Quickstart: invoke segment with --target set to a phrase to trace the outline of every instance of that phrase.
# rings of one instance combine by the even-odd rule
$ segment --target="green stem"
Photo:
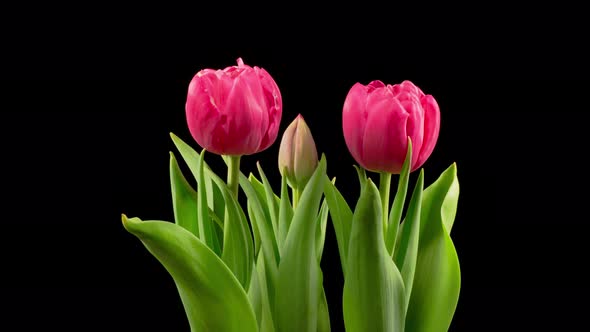
[[[381,172],[380,175],[380,179],[379,190],[381,199],[382,207],[382,211],[383,235],[387,234],[388,217],[389,207],[389,200],[391,180],[391,173]]]
[[[301,192],[296,188],[291,188],[292,190],[293,205],[293,209],[295,210],[298,204],[300,197]]]
[[[229,156],[229,159],[227,175],[227,184],[230,191],[237,201],[238,195],[239,182],[240,166],[240,160],[241,156]]]

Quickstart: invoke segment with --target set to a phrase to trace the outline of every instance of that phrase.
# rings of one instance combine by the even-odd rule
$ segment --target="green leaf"
[[[266,284],[271,305],[275,300],[275,287],[278,275],[278,265],[280,258],[274,230],[271,221],[265,217],[260,201],[253,186],[247,178],[240,172],[239,183],[247,198],[253,217],[249,220],[253,223],[254,235],[258,230],[260,237],[260,244],[262,251],[257,256],[263,254],[266,276]],[[274,318],[274,310],[273,315]]]
[[[199,235],[197,219],[197,192],[192,188],[183,175],[172,152],[170,152],[170,178],[174,216],[176,224],[186,229],[193,234],[198,237]]]
[[[224,249],[221,256],[223,260],[234,273],[244,288],[248,289],[254,261],[254,251],[253,242],[249,226],[243,211],[223,180],[213,173],[209,173],[210,178],[221,192],[227,209],[228,217],[224,226]]]
[[[205,150],[203,150],[199,157],[197,182],[199,189],[197,197],[197,219],[199,227],[199,231],[200,239],[218,255],[221,255],[221,247],[216,236],[213,223],[209,216],[205,186],[204,163],[204,158]]]
[[[174,134],[170,133],[171,138],[173,142],[179,151],[185,162],[189,168],[189,169],[197,181],[199,172],[198,167],[199,154],[191,147]]]
[[[275,236],[278,242],[278,226],[279,204],[279,198],[275,195],[269,182],[259,162],[257,162],[257,168],[261,177],[268,209],[269,214],[273,227],[274,232],[275,230]]]
[[[260,240],[262,249],[265,250],[265,258],[274,260],[274,265],[277,267],[280,259],[277,242],[275,236],[275,232],[270,218],[265,215],[263,208],[263,200],[260,200],[253,184],[242,174],[240,174],[239,183],[245,194],[249,203],[251,204],[253,214],[255,218],[250,220],[256,223],[256,227],[259,231],[261,240]]]
[[[311,178],[305,187],[298,205],[294,212],[293,220],[286,239],[279,267],[275,303],[275,322],[279,331],[315,331],[318,323],[319,287],[319,275],[320,267],[317,259],[315,246],[316,220],[322,194],[323,185],[326,169],[326,159],[323,155],[319,164]]]
[[[367,331],[400,332],[404,331],[405,301],[403,279],[387,251],[383,238],[382,210],[379,191],[373,182],[369,179],[362,187],[361,194],[354,212],[349,246],[348,259],[343,297],[343,310],[346,332],[363,332]]]
[[[449,234],[455,215],[459,188],[456,171],[456,165],[452,164],[448,169],[444,171],[437,181],[424,190],[422,201],[421,221],[419,247],[413,286],[409,307],[406,319],[406,332],[443,332],[449,329],[459,297],[461,279],[459,261],[455,248]]]
[[[361,167],[354,165],[353,166],[357,172],[358,180],[359,178],[360,187],[362,188],[367,180],[367,177],[365,169]]]
[[[251,286],[248,295],[251,302],[254,306],[258,323],[259,331],[262,332],[271,332],[275,331],[268,291],[266,275],[267,275],[264,260],[263,253],[261,253],[257,260],[256,267],[253,271],[251,282]]]
[[[274,224],[272,221],[271,213],[267,202],[265,189],[263,184],[250,172],[248,179],[252,187],[255,191],[257,197],[265,217],[264,221],[269,221],[273,226],[273,235],[275,231]],[[279,242],[278,241],[275,236],[275,241]]]
[[[328,208],[327,203],[325,198],[324,198],[321,205],[319,214],[318,214],[316,222],[317,227],[316,232],[316,253],[318,262],[320,262],[322,257],[324,247],[326,230],[328,215]]]
[[[279,247],[281,253],[290,227],[293,215],[293,210],[289,196],[288,190],[288,186],[286,176],[282,176],[281,187],[281,192],[279,210],[279,219],[278,223],[279,229],[279,235],[278,239]],[[282,173],[285,174],[285,172]]]
[[[410,201],[407,214],[401,234],[400,243],[399,247],[394,256],[394,262],[400,270],[404,282],[405,290],[405,310],[407,310],[411,294],[415,271],[419,242],[420,220],[423,187],[424,179],[424,172],[422,168]]]
[[[387,231],[385,239],[387,248],[391,257],[394,253],[395,243],[397,238],[397,234],[401,219],[404,205],[407,193],[412,155],[412,143],[410,137],[408,137],[408,144],[407,151],[400,175],[397,191],[389,215]]]
[[[223,222],[225,215],[225,201],[221,192],[219,188],[213,184],[208,172],[206,170],[205,175],[205,185],[207,196],[207,204],[209,208],[209,213],[210,217],[219,227],[214,228],[216,237],[221,245],[221,249],[223,252],[223,236],[224,238],[223,229]],[[209,167],[205,161],[205,168]]]
[[[346,274],[346,268],[350,235],[353,215],[352,211],[342,195],[331,181],[326,176],[324,179],[324,192],[326,201],[328,205],[329,214],[331,218],[335,232],[337,241],[340,259],[344,277]]]
[[[225,265],[219,257],[190,232],[175,224],[162,221],[142,221],[137,218],[128,219],[123,215],[123,224],[127,231],[138,237],[152,255],[163,265],[173,278],[176,284],[190,324],[191,331],[217,331],[254,332],[258,331],[255,315],[244,290],[232,273]]]
[[[247,202],[247,207],[248,217],[250,221],[252,229],[252,231],[254,239],[254,248],[255,258],[258,257],[260,251],[261,245],[260,230],[259,232],[258,227],[257,225],[261,222],[257,221],[256,222],[256,217],[254,213],[252,208],[252,204],[248,201]]]
[[[221,244],[215,231],[215,227],[209,215],[207,202],[206,186],[201,184],[205,183],[205,177],[203,174],[203,179],[200,179],[200,166],[203,163],[199,163],[200,157],[196,151],[178,137],[172,133],[170,133],[171,138],[197,182],[198,187],[197,194],[197,222],[199,229],[198,233],[201,239],[219,255],[221,254]]]

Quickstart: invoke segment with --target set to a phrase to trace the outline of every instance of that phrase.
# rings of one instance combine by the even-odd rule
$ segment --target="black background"
[[[319,152],[327,155],[329,175],[338,177],[338,186],[352,206],[358,194],[356,176],[340,130],[343,100],[352,84],[379,79],[392,85],[408,78],[437,99],[441,108],[441,130],[437,148],[424,166],[428,185],[453,162],[457,162],[461,192],[453,236],[462,268],[462,290],[451,331],[567,330],[584,326],[588,296],[587,249],[588,229],[586,181],[586,118],[589,81],[580,20],[549,8],[482,16],[488,9],[462,8],[472,13],[457,20],[442,16],[434,23],[429,15],[410,22],[396,20],[404,15],[361,11],[345,17],[320,9],[285,8],[295,19],[279,15],[241,14],[239,6],[213,10],[200,8],[178,16],[160,7],[125,10],[118,8],[77,10],[75,15],[47,15],[41,7],[31,14],[25,7],[6,14],[21,14],[27,20],[4,21],[0,135],[2,159],[2,213],[0,233],[0,330],[61,330],[188,331],[188,325],[173,282],[156,260],[121,226],[120,213],[147,219],[173,220],[168,175],[168,151],[175,151],[167,133],[173,132],[197,148],[186,127],[184,109],[187,87],[193,75],[202,68],[224,68],[242,57],[247,64],[263,67],[272,75],[282,91],[284,108],[280,134],[300,112],[312,130]],[[341,307],[342,278],[333,230],[329,225],[322,265],[334,332],[343,330]],[[260,161],[276,190],[280,184],[276,162],[279,139],[266,152],[242,158],[242,172],[255,171],[255,161]],[[214,155],[207,156],[209,163],[222,166]]]

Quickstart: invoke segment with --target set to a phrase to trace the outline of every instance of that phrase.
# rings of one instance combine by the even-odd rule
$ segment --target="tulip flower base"
[[[449,329],[458,300],[461,280],[458,256],[450,236],[456,213],[459,191],[456,164],[452,165],[425,189],[425,171],[420,168],[434,148],[440,122],[436,102],[408,81],[394,87],[374,82],[367,86],[355,85],[346,100],[343,112],[345,139],[351,153],[361,166],[355,168],[360,188],[359,200],[349,204],[328,174],[328,164],[325,154],[319,159],[310,129],[299,115],[289,127],[281,140],[278,162],[282,180],[279,191],[274,191],[261,165],[257,164],[257,174],[244,175],[240,170],[240,157],[264,150],[276,140],[282,107],[279,89],[263,69],[247,67],[240,59],[239,65],[220,71],[205,70],[198,73],[190,84],[187,105],[187,120],[193,137],[203,148],[200,153],[174,134],[170,137],[198,185],[193,188],[181,170],[175,153],[170,152],[170,177],[174,222],[122,217],[124,229],[137,237],[174,279],[192,331],[330,331],[330,317],[320,262],[322,257],[328,218],[334,228],[344,278],[343,309],[345,331],[439,332]],[[206,163],[205,154],[221,154],[227,167],[227,179],[223,179]],[[384,142],[364,132],[403,128],[403,137],[398,133],[382,134],[391,141]],[[390,179],[399,177],[397,188],[390,208]],[[419,169],[418,180],[410,186],[409,173]],[[380,180],[377,186],[366,171],[378,172]],[[237,195],[246,195],[245,207],[239,204]],[[258,112],[257,118],[248,116],[248,112]]]

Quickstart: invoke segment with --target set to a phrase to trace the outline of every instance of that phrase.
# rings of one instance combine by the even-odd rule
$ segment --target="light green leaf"
[[[408,137],[408,144],[406,156],[401,171],[397,190],[389,215],[387,231],[385,239],[386,244],[389,254],[393,257],[396,239],[402,215],[404,205],[407,193],[412,155],[412,143],[410,137]]]
[[[319,291],[319,273],[320,267],[317,259],[315,246],[316,220],[322,194],[323,185],[326,169],[326,159],[323,155],[319,164],[311,178],[305,187],[298,205],[294,212],[293,220],[286,239],[279,267],[275,303],[275,322],[278,330],[283,332],[294,331],[298,332],[305,331],[316,331],[318,322],[318,308],[320,296]]]
[[[198,237],[199,235],[197,217],[197,192],[192,188],[183,175],[172,152],[170,152],[170,177],[173,207],[175,222],[179,225]]]
[[[224,229],[223,222],[225,215],[225,201],[221,192],[219,188],[213,184],[208,172],[206,170],[205,175],[205,185],[207,196],[207,204],[209,208],[209,214],[211,219],[220,226],[215,228],[215,234],[221,246],[221,250],[223,251],[223,227]],[[205,168],[209,167],[205,161]]]
[[[266,197],[266,194],[264,186],[255,176],[254,174],[250,173],[248,179],[252,187],[255,191],[257,197],[261,207],[264,213],[265,221],[269,221],[272,225],[273,229],[273,235],[275,231],[274,224],[272,220],[271,214]],[[276,241],[278,242],[278,240],[275,236]]]
[[[192,332],[202,331],[253,332],[258,331],[255,315],[245,292],[233,274],[225,265],[219,257],[190,232],[175,224],[162,221],[142,221],[137,218],[128,219],[123,215],[123,224],[127,231],[138,237],[152,255],[159,260],[174,279],[187,315]]]
[[[273,226],[273,228],[277,234],[274,235],[278,240],[278,225],[279,203],[279,198],[275,194],[259,162],[257,162],[257,168],[259,172],[262,182],[264,188],[265,196],[269,213]]]
[[[343,298],[343,310],[346,332],[364,332],[369,331],[392,332],[404,332],[405,301],[403,280],[386,249],[383,236],[382,210],[379,191],[372,181],[368,179],[363,186],[353,217]]]
[[[449,234],[455,215],[459,188],[456,171],[456,165],[452,164],[448,169],[443,172],[437,181],[424,190],[422,201],[421,221],[419,247],[413,286],[409,307],[406,319],[406,332],[443,332],[449,329],[459,297],[461,279],[459,261],[455,248]]]
[[[210,173],[209,176],[221,193],[225,201],[225,205],[227,209],[228,217],[224,226],[224,249],[221,256],[226,265],[232,270],[244,288],[248,289],[254,261],[254,248],[249,226],[243,211],[223,180],[213,173]]]
[[[267,289],[267,281],[266,277],[267,273],[265,267],[263,252],[258,257],[255,269],[253,271],[251,282],[251,286],[248,294],[249,298],[255,309],[259,330],[261,332],[271,332],[275,331],[271,308],[269,295]]]
[[[405,310],[407,310],[411,294],[416,264],[419,242],[420,220],[423,187],[424,179],[424,172],[422,168],[420,173],[409,204],[407,215],[404,222],[404,226],[401,233],[400,243],[399,247],[394,256],[394,262],[400,270],[404,282],[405,290]]]
[[[271,221],[266,218],[255,190],[250,182],[244,175],[240,173],[239,183],[246,196],[253,216],[250,220],[253,225],[254,231],[258,230],[260,237],[260,244],[262,251],[258,254],[259,258],[262,252],[265,266],[266,278],[266,285],[271,305],[275,300],[275,287],[278,275],[278,265],[280,258],[274,230]],[[271,311],[273,310],[274,306],[272,306]],[[274,318],[274,310],[273,315]]]
[[[357,173],[358,179],[359,179],[360,187],[362,188],[367,180],[367,177],[365,169],[356,165],[353,165]]]
[[[256,227],[260,234],[262,250],[265,250],[265,258],[274,260],[274,265],[277,267],[280,259],[277,242],[275,236],[275,232],[270,218],[265,215],[263,208],[263,200],[260,200],[253,184],[242,174],[240,174],[239,183],[247,198],[249,203],[251,204],[253,214],[255,218],[250,222],[256,222]]]
[[[222,244],[219,241],[213,222],[209,216],[208,208],[207,202],[206,185],[200,185],[205,183],[203,174],[203,179],[200,179],[199,169],[200,165],[199,161],[200,157],[196,151],[178,137],[172,133],[170,133],[171,138],[197,182],[198,187],[197,194],[197,220],[199,237],[219,255],[221,254],[221,248]]]
[[[257,226],[260,222],[256,221],[256,217],[254,213],[252,208],[252,204],[248,201],[247,203],[247,207],[248,217],[250,221],[252,229],[252,231],[254,239],[254,246],[255,260],[257,256],[258,257],[260,251],[261,245],[260,231],[258,230],[258,226]]]
[[[329,214],[334,228],[338,246],[340,260],[344,277],[346,274],[346,268],[350,235],[353,215],[352,211],[342,195],[331,181],[330,181],[327,176],[324,179],[324,192],[326,201],[328,205]]]
[[[204,158],[205,150],[203,150],[199,157],[197,182],[199,189],[197,196],[197,219],[199,227],[199,231],[200,239],[218,255],[221,255],[221,246],[215,233],[213,223],[209,216],[205,186],[204,163]]]
[[[327,203],[325,198],[323,198],[321,206],[320,211],[317,217],[316,224],[317,229],[316,232],[316,254],[319,263],[322,257],[324,247],[326,230],[328,215],[329,213]]]
[[[278,224],[279,228],[279,234],[278,241],[281,254],[285,242],[291,223],[293,215],[293,210],[289,196],[288,190],[288,186],[286,176],[282,176],[281,187],[281,192],[279,210],[279,220]],[[287,172],[283,172],[284,175]]]

